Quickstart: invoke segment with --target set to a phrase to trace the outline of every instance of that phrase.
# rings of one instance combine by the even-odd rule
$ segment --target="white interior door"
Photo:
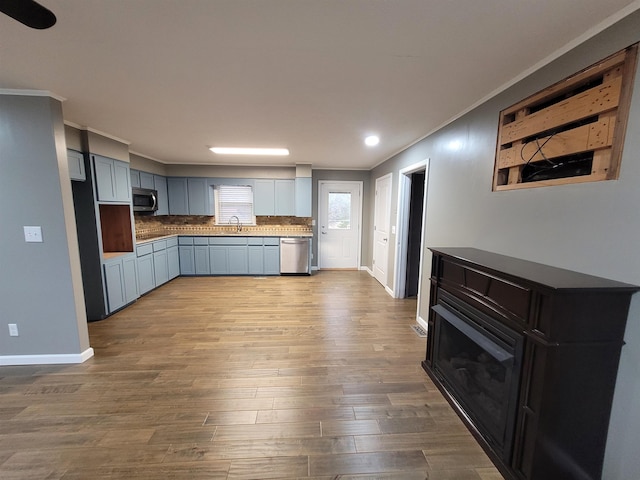
[[[362,205],[362,182],[319,181],[318,218],[319,240],[318,251],[319,255],[318,264],[320,269],[358,269],[360,261],[361,225]]]
[[[374,276],[383,286],[387,287],[388,275],[389,242],[390,234],[391,200],[392,174],[388,174],[377,179],[375,185],[375,200],[374,233],[373,270]]]

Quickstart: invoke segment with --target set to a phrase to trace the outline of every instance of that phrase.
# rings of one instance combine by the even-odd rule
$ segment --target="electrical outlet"
[[[9,331],[9,335],[12,336],[19,336],[17,324],[8,324]]]

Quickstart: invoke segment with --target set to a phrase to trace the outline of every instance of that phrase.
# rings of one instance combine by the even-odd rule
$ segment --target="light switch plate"
[[[43,242],[41,226],[24,226],[24,232],[25,242]]]

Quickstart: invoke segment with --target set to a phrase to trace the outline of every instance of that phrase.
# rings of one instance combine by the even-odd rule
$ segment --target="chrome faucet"
[[[236,226],[237,232],[241,232],[242,230],[242,225],[240,221],[238,216],[235,215],[230,217],[228,223],[231,224],[231,221],[234,217],[236,220]]]

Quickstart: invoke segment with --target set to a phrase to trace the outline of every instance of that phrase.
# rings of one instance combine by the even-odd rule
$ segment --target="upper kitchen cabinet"
[[[158,208],[155,215],[169,215],[169,204],[168,193],[167,178],[163,176],[157,175],[153,175],[153,182],[154,188],[157,192],[158,196]]]
[[[312,217],[312,177],[297,177],[295,180],[295,217]]]
[[[187,189],[187,178],[177,177],[169,177],[167,180],[169,207],[169,214],[174,215],[189,215],[189,203]]]
[[[153,189],[155,189],[154,182],[154,175],[150,173],[142,171],[139,172],[140,178],[140,188]]]
[[[295,181],[292,179],[279,179],[275,181],[275,215],[282,216],[291,216],[295,215]]]
[[[256,179],[254,186],[254,214],[260,216],[275,215],[275,184],[273,179]]]
[[[84,157],[82,153],[74,150],[67,150],[68,167],[71,180],[82,181],[86,181],[86,175],[84,163]]]
[[[167,180],[169,203],[169,214],[174,215],[213,215],[214,210],[211,203],[211,196],[209,192],[209,179],[202,177],[193,178],[179,177],[169,177]]]
[[[131,200],[131,181],[129,167],[128,163],[97,155],[91,155],[94,165],[97,200],[107,202],[124,202],[129,203]]]
[[[188,203],[188,210],[190,215],[212,215],[211,201],[210,200],[208,180],[207,178],[188,178],[187,181]]]
[[[140,171],[134,169],[130,169],[130,173],[131,183],[132,188],[140,188]]]

